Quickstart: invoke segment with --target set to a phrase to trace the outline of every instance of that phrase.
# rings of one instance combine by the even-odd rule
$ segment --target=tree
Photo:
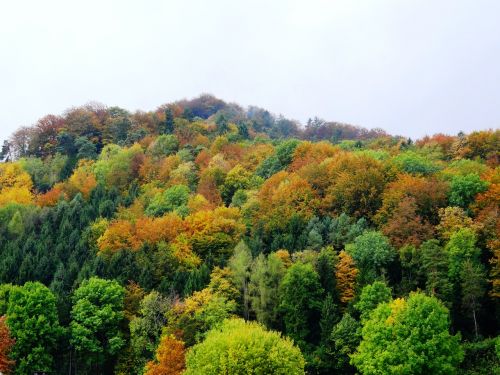
[[[439,210],[440,223],[435,227],[440,234],[443,239],[449,240],[452,234],[462,228],[473,228],[473,221],[466,213],[462,208],[458,207],[446,207]]]
[[[269,178],[274,174],[285,169],[292,162],[295,149],[296,149],[299,144],[299,141],[293,139],[284,141],[277,146],[274,154],[270,156],[262,162],[256,170],[256,174],[264,178]]]
[[[220,328],[210,331],[203,342],[194,346],[187,354],[187,369],[184,375],[194,375],[203,374],[207,375],[230,374],[234,375],[257,374],[281,374],[304,375],[304,360],[300,351],[290,339],[281,337],[279,333],[265,330],[262,326],[254,322],[248,322],[238,319],[226,320]]]
[[[15,340],[11,337],[9,329],[6,323],[6,317],[1,315],[0,320],[0,373],[9,374],[11,369],[15,363],[9,356],[13,346],[15,344]]]
[[[471,173],[463,176],[459,175],[452,178],[450,186],[449,201],[451,205],[461,207],[466,210],[469,206],[469,204],[473,202],[476,195],[483,192],[487,190],[488,186],[488,182],[484,181],[475,173]]]
[[[438,167],[433,161],[426,157],[418,154],[412,151],[408,151],[398,155],[394,159],[396,166],[403,171],[415,175],[429,175],[434,173],[438,171]]]
[[[360,317],[363,322],[368,319],[372,311],[381,303],[386,303],[392,301],[392,296],[391,289],[384,283],[386,282],[377,281],[365,286],[362,290],[358,302],[354,306],[360,313]]]
[[[317,326],[322,305],[321,300],[323,290],[320,283],[318,274],[314,270],[311,264],[296,263],[289,268],[280,286],[280,308],[283,313],[283,318],[286,334],[292,338],[301,347],[306,347],[306,342],[314,339],[311,334]]]
[[[163,134],[172,134],[174,131],[174,119],[173,112],[171,108],[168,108],[164,110],[165,116],[165,120],[162,129],[160,129],[160,133]]]
[[[183,342],[170,335],[163,336],[156,352],[155,361],[148,362],[145,369],[145,375],[179,375],[184,373],[185,367],[185,350]]]
[[[97,158],[97,154],[96,145],[86,137],[78,137],[75,141],[75,146],[78,150],[77,155],[77,159],[82,159],[93,160]]]
[[[382,204],[382,196],[386,183],[386,178],[384,168],[381,162],[365,155],[360,155],[345,153],[329,159],[325,160],[325,167],[329,182],[326,189],[322,207],[326,212],[330,212],[339,215],[343,212],[358,219],[362,217],[371,218]]]
[[[471,229],[463,228],[451,235],[449,242],[445,245],[445,250],[449,258],[449,276],[451,281],[455,283],[459,283],[460,276],[463,272],[464,261],[469,259],[476,263],[479,263],[480,250],[476,246],[476,235]]]
[[[335,272],[338,259],[336,254],[332,247],[322,248],[316,260],[315,265],[315,269],[319,276],[321,284],[325,292],[334,296],[338,299],[336,285]]]
[[[490,294],[493,298],[500,298],[500,240],[498,239],[491,242],[491,247],[493,254],[492,258],[488,261],[491,265],[490,274],[490,279],[489,281],[492,285],[491,289]]]
[[[392,213],[387,222],[381,228],[384,235],[388,236],[393,246],[400,248],[406,244],[410,244],[418,246],[424,241],[432,238],[434,231],[432,226],[421,218],[417,213],[417,206],[414,198],[410,197],[404,197],[399,203]]]
[[[173,211],[175,210],[182,213],[182,212],[186,213],[187,207],[190,191],[188,187],[184,185],[174,185],[163,192],[156,195],[148,206],[146,210],[146,214],[150,216],[162,216],[164,213]]]
[[[359,270],[355,266],[353,258],[346,252],[342,250],[339,254],[339,261],[336,266],[335,274],[337,283],[336,284],[340,297],[340,301],[345,304],[346,304],[354,298],[355,289],[355,285]]]
[[[463,271],[461,274],[462,304],[465,309],[471,312],[474,324],[474,329],[476,340],[478,339],[478,327],[476,315],[477,310],[481,307],[481,300],[485,293],[486,274],[481,264],[475,264],[470,259],[464,260]]]
[[[332,358],[333,366],[341,374],[354,374],[354,368],[349,363],[350,357],[356,350],[361,340],[361,324],[348,313],[345,313],[339,323],[336,324],[332,331],[330,336],[331,348],[330,354]]]
[[[386,268],[394,258],[396,254],[388,240],[382,233],[374,231],[365,231],[362,235],[357,237],[353,243],[346,246],[346,251],[354,259],[356,266],[359,270],[359,281],[362,286],[370,283],[383,276],[386,272]]]
[[[24,286],[11,288],[7,313],[7,324],[13,337],[16,341],[11,353],[11,358],[16,361],[16,374],[23,374],[30,375],[35,371],[51,371],[54,365],[53,360],[58,341],[63,332],[59,324],[56,305],[56,298],[49,289],[39,282],[27,282]]]
[[[234,281],[240,292],[242,300],[242,307],[243,317],[247,320],[249,319],[250,307],[249,284],[250,274],[250,270],[253,260],[248,246],[241,240],[235,248],[233,256],[229,260],[229,268],[231,269]]]
[[[389,303],[384,303],[378,306],[363,325],[361,343],[351,361],[362,374],[451,374],[456,372],[457,366],[463,358],[464,354],[460,344],[458,335],[452,336],[449,332],[450,324],[448,311],[437,298],[418,293],[413,293],[406,299],[397,299]]]
[[[366,219],[362,218],[356,221],[351,217],[344,213],[341,213],[338,217],[334,217],[331,222],[328,228],[329,234],[328,239],[336,249],[343,249],[346,244],[353,242],[355,238],[362,234],[364,230],[366,230],[368,226]]]
[[[430,295],[435,296],[448,306],[451,302],[452,286],[449,277],[449,260],[448,255],[439,244],[439,241],[434,239],[425,242],[421,245],[420,250],[422,257],[422,266],[423,272],[426,276],[426,282],[425,284],[426,290]]]
[[[225,116],[222,113],[218,115],[215,121],[217,129],[217,134],[222,135],[228,132],[229,130],[229,124]]]
[[[286,271],[283,262],[276,253],[272,253],[267,258],[261,253],[254,261],[251,269],[249,286],[250,298],[252,309],[255,313],[257,321],[269,328],[277,328],[278,324],[279,291],[279,287]]]
[[[220,190],[221,191],[221,195],[226,205],[229,205],[236,191],[246,189],[250,186],[252,174],[248,171],[238,164],[232,169],[228,173]]]
[[[112,359],[125,344],[119,328],[124,316],[124,302],[125,290],[116,282],[94,277],[83,281],[73,296],[73,306],[71,312],[72,320],[70,326],[71,334],[70,341],[78,354],[80,359],[87,367],[91,373],[100,373],[104,371],[103,366]]]
[[[130,345],[138,363],[138,367],[142,368],[149,357],[150,359],[157,347],[162,333],[162,328],[167,324],[167,315],[173,304],[171,300],[163,296],[155,291],[151,291],[140,303],[140,307],[139,316],[133,318],[130,324]]]
[[[148,154],[152,156],[156,160],[171,155],[176,152],[177,152],[179,148],[179,144],[178,140],[176,136],[169,134],[171,135],[162,135],[157,138],[148,148]]]

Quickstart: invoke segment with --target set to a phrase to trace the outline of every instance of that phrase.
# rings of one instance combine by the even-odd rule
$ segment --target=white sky
[[[47,113],[61,114],[66,108],[93,100],[130,109],[151,110],[163,103],[207,92],[242,105],[257,105],[303,122],[313,116],[370,127],[381,127],[390,132],[415,137],[438,132],[450,133],[500,127],[500,0],[305,0],[180,0],[108,1],[0,0],[0,141],[21,125],[30,125]]]

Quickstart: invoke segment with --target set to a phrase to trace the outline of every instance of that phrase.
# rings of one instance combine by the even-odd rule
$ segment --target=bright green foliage
[[[124,189],[131,183],[135,176],[131,167],[132,161],[136,156],[142,153],[142,148],[137,144],[127,148],[122,148],[116,145],[108,145],[102,150],[96,163],[94,164],[93,169],[98,181],[105,184],[110,187],[115,187],[120,189]]]
[[[22,216],[20,212],[21,211],[16,211],[12,218],[9,222],[7,226],[8,232],[11,236],[20,236],[24,231],[24,226]]]
[[[362,374],[368,375],[373,374],[451,374],[456,373],[457,367],[463,358],[463,351],[459,343],[459,335],[453,336],[449,333],[450,324],[448,311],[437,298],[418,293],[412,293],[408,299],[397,299],[391,302],[379,305],[373,312],[365,323],[362,330],[362,341],[357,351],[352,357],[352,362]]]
[[[7,313],[7,322],[11,335],[16,341],[11,354],[12,359],[16,361],[16,374],[30,375],[35,371],[52,371],[54,366],[54,356],[58,341],[63,332],[59,324],[56,306],[56,298],[49,289],[39,282],[27,282],[24,286],[11,288]]]
[[[232,272],[233,279],[236,286],[239,289],[241,297],[241,302],[243,317],[248,320],[250,312],[250,302],[249,289],[250,271],[253,259],[251,255],[250,250],[244,241],[240,241],[235,248],[233,256],[229,260],[229,267]]]
[[[437,172],[439,169],[437,165],[433,162],[427,158],[412,151],[407,151],[409,152],[402,153],[395,157],[394,161],[398,168],[405,172],[416,175],[428,175]]]
[[[278,322],[279,290],[279,286],[284,276],[286,271],[282,261],[273,253],[266,258],[262,253],[255,259],[251,270],[249,287],[252,310],[254,311],[258,321],[268,327],[276,327]]]
[[[451,206],[458,206],[466,209],[469,205],[474,199],[477,194],[485,191],[488,187],[488,183],[484,181],[475,173],[471,173],[463,176],[458,175],[453,177],[451,181],[450,187],[449,200]]]
[[[458,282],[463,271],[463,264],[465,260],[469,259],[475,262],[479,261],[480,250],[476,246],[476,235],[470,228],[463,228],[452,234],[449,241],[445,247],[445,250],[449,258],[449,278],[454,282]]]
[[[321,300],[323,290],[320,283],[318,274],[314,270],[311,264],[296,263],[288,269],[280,287],[280,308],[283,313],[283,317],[285,328],[285,333],[294,339],[297,344],[302,347],[305,346],[307,341],[312,339],[311,334],[311,328],[318,324],[320,310],[322,305]]]
[[[17,287],[10,284],[0,284],[0,316],[6,315],[9,303],[9,298],[11,290]]]
[[[363,321],[369,318],[370,313],[381,303],[386,303],[392,301],[392,296],[391,289],[387,286],[385,282],[380,281],[376,281],[369,285],[365,286],[362,290],[360,295],[359,300],[354,306],[360,313],[361,320]]]
[[[396,254],[389,242],[388,238],[379,232],[373,231],[367,231],[355,239],[354,243],[350,244],[346,246],[346,251],[354,260],[360,272],[359,277],[359,281],[361,285],[365,285],[371,283],[385,274],[387,265],[393,260]]]
[[[162,216],[164,213],[173,211],[175,210],[183,212],[183,209],[185,209],[189,198],[190,191],[188,187],[184,185],[174,185],[166,190],[162,193],[157,194],[153,199],[147,208],[146,213],[151,216]]]
[[[223,201],[227,204],[231,203],[233,196],[237,190],[242,190],[246,189],[250,186],[251,180],[251,173],[246,170],[240,165],[236,165],[234,168],[229,171],[225,178],[224,183],[220,188],[221,194]]]
[[[187,354],[187,369],[184,375],[220,375],[224,374],[239,375],[255,374],[298,375],[304,374],[304,360],[298,348],[294,346],[291,340],[282,337],[279,333],[265,330],[261,325],[237,319],[225,321],[220,329],[216,329],[208,333],[206,339],[201,343],[194,346]]]
[[[31,157],[18,160],[25,171],[26,170],[31,177],[34,184],[37,189],[44,191],[48,189],[61,179],[62,172],[65,165],[68,161],[68,157],[57,153],[56,155],[50,156],[43,160],[39,158],[35,158]]]
[[[73,298],[73,306],[71,312],[71,336],[70,340],[81,360],[89,367],[94,369],[99,368],[108,360],[118,353],[125,343],[119,329],[121,323],[124,317],[124,303],[125,289],[116,282],[93,277],[89,280],[85,280],[75,292]]]
[[[178,151],[179,147],[179,143],[177,139],[174,135],[161,135],[152,143],[148,149],[148,153],[155,158],[161,158],[173,154]]]

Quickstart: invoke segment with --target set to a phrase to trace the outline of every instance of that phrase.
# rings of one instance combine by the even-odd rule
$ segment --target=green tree
[[[452,291],[452,285],[449,278],[449,262],[448,255],[440,245],[438,240],[433,239],[425,242],[421,245],[420,250],[422,257],[422,266],[423,272],[426,276],[425,288],[428,294],[438,297],[448,307],[450,307]]]
[[[27,282],[21,287],[14,287],[10,289],[9,303],[7,313],[7,322],[12,336],[16,341],[11,354],[12,359],[16,361],[16,374],[31,374],[36,371],[52,371],[54,367],[54,356],[59,339],[63,333],[63,329],[59,326],[55,297],[49,289],[39,282]]]
[[[331,347],[330,351],[331,361],[335,370],[337,370],[339,374],[354,374],[354,369],[350,364],[350,355],[355,352],[361,340],[361,324],[348,313],[345,313],[339,323],[335,325],[331,333],[330,338]]]
[[[362,218],[357,221],[355,219],[344,213],[341,213],[338,217],[334,217],[331,221],[328,228],[329,233],[328,238],[329,240],[336,249],[343,249],[345,245],[352,242],[366,230],[368,226],[366,219]]]
[[[230,204],[234,195],[236,191],[246,189],[250,186],[252,174],[241,166],[241,165],[237,165],[229,171],[225,178],[224,183],[220,188],[221,195],[226,205]]]
[[[464,261],[469,259],[476,263],[479,263],[480,250],[476,246],[476,235],[470,228],[463,228],[452,234],[448,243],[446,244],[445,249],[449,259],[449,276],[452,282],[456,284],[460,282],[460,276],[463,272]]]
[[[249,287],[251,306],[259,322],[270,328],[278,328],[279,309],[279,287],[286,272],[284,264],[274,252],[266,258],[262,253],[255,259],[251,269]]]
[[[146,214],[153,216],[162,216],[164,213],[173,211],[175,210],[183,212],[184,209],[187,209],[187,204],[189,197],[190,191],[188,187],[184,185],[174,185],[163,192],[156,195],[148,206],[146,210]]]
[[[239,289],[241,297],[243,317],[247,320],[249,319],[250,307],[249,284],[251,266],[253,261],[250,250],[244,241],[240,241],[236,247],[235,247],[233,256],[229,260],[229,267],[232,272],[232,276],[235,284]]]
[[[84,159],[93,160],[97,158],[97,154],[96,145],[86,137],[78,137],[75,141],[75,146],[78,150],[77,155],[77,159]]]
[[[416,175],[428,175],[434,173],[439,170],[436,164],[432,162],[432,160],[422,155],[420,155],[412,151],[408,151],[398,155],[398,156],[394,158],[394,162],[398,168],[405,172]]]
[[[296,263],[288,269],[280,287],[280,306],[283,316],[285,332],[288,336],[292,337],[299,347],[306,347],[308,341],[314,340],[311,334],[317,330],[318,322],[322,304],[322,298],[323,290],[320,283],[318,274],[314,270],[311,264]]]
[[[292,162],[294,153],[296,148],[300,142],[297,140],[292,139],[284,141],[277,146],[274,154],[269,157],[262,162],[257,169],[256,174],[264,178],[268,178],[274,174],[284,169]]]
[[[233,375],[262,374],[304,375],[304,360],[300,351],[290,339],[284,338],[277,332],[267,331],[260,325],[254,322],[248,322],[238,319],[226,320],[221,328],[210,331],[203,342],[194,346],[188,353],[186,359],[187,369],[184,375],[210,375],[229,374]]]
[[[458,206],[467,209],[469,205],[474,199],[477,194],[485,191],[488,187],[488,182],[481,180],[478,174],[474,173],[470,173],[472,174],[454,176],[451,181],[450,186],[449,198],[450,206]]]
[[[485,293],[486,275],[485,271],[481,264],[475,263],[468,259],[464,261],[463,268],[461,275],[462,305],[465,309],[471,313],[473,319],[475,336],[477,341],[478,335],[477,310],[481,307],[481,300]]]
[[[165,120],[161,129],[160,128],[160,133],[165,134],[172,134],[174,131],[174,118],[173,113],[171,108],[167,108],[166,110],[165,108]]]
[[[352,355],[351,361],[362,374],[451,374],[456,373],[457,367],[463,358],[464,354],[460,344],[458,335],[453,336],[449,333],[450,323],[448,311],[437,298],[418,293],[411,293],[408,299],[397,299],[389,303],[383,303],[376,308],[364,324],[362,331],[362,340],[356,353]]]
[[[316,260],[315,265],[315,269],[319,276],[321,284],[326,293],[331,294],[333,298],[337,298],[335,273],[337,262],[337,256],[335,252],[331,246],[321,249],[321,250]]]
[[[101,373],[110,371],[110,362],[123,346],[125,342],[120,331],[120,325],[124,318],[124,303],[125,289],[115,282],[94,277],[83,281],[73,296],[73,306],[71,312],[72,321],[70,325],[71,333],[70,341],[78,354],[80,359],[86,366],[89,373]]]
[[[354,243],[346,245],[346,251],[354,260],[360,272],[358,278],[360,284],[363,285],[369,284],[385,275],[387,266],[392,262],[396,254],[393,248],[390,244],[388,238],[381,233],[376,231],[366,231],[355,239]]]
[[[14,286],[11,284],[0,284],[0,316],[6,315],[9,304],[9,299],[10,293],[13,288],[17,288],[19,286]]]
[[[20,212],[21,211],[16,211],[12,218],[9,222],[7,226],[8,231],[11,236],[21,236],[24,232],[24,225],[22,216]]]
[[[140,307],[139,316],[133,318],[130,324],[130,345],[137,361],[136,369],[142,369],[147,361],[152,357],[159,343],[162,332],[162,328],[167,324],[167,314],[172,305],[172,301],[155,291],[151,291],[140,303]]]
[[[173,154],[178,151],[179,147],[179,143],[177,137],[173,135],[162,135],[157,137],[155,141],[150,145],[148,149],[148,153],[155,158],[159,159],[169,155]]]
[[[361,320],[364,321],[369,318],[370,313],[381,303],[386,303],[392,301],[392,296],[391,289],[387,286],[385,282],[380,281],[376,281],[373,283],[365,286],[362,290],[358,302],[354,306],[360,313]]]
[[[222,113],[218,115],[215,121],[217,130],[217,134],[222,135],[228,132],[229,130],[229,125],[228,121],[224,115]]]
[[[405,245],[398,250],[402,274],[401,289],[405,295],[411,291],[415,291],[419,286],[423,285],[423,281],[424,277],[422,263],[422,251],[413,245]]]

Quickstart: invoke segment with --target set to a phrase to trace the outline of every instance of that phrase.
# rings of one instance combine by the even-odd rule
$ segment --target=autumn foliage
[[[147,363],[145,371],[145,375],[179,375],[183,373],[185,369],[185,350],[183,342],[170,335],[166,335],[162,337],[156,353],[156,360]]]

